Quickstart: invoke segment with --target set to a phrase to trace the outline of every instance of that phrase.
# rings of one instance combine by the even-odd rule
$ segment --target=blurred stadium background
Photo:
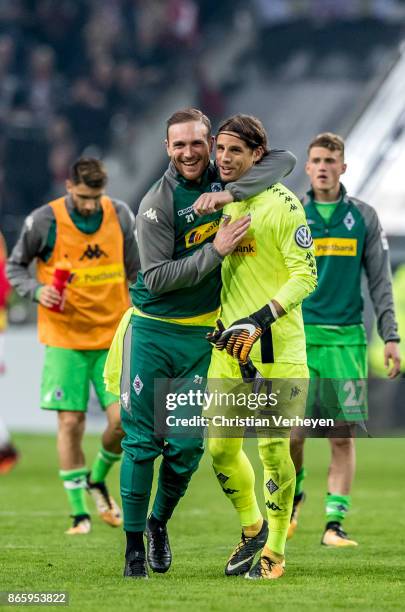
[[[346,137],[349,168],[344,181],[350,192],[375,206],[388,233],[394,270],[405,261],[405,184],[402,179],[405,160],[405,0],[160,0],[0,0],[0,227],[11,250],[26,215],[34,208],[63,193],[69,165],[80,153],[104,157],[110,175],[108,193],[127,202],[136,211],[143,193],[165,168],[164,121],[174,109],[196,104],[212,118],[214,125],[223,117],[235,112],[253,113],[262,118],[269,133],[271,146],[288,148],[298,156],[297,168],[286,183],[301,196],[308,186],[303,169],[307,142],[318,132],[331,129]],[[10,326],[6,338],[7,374],[0,379],[2,416],[12,429],[54,429],[54,415],[40,414],[38,403],[42,350],[36,341],[35,308],[13,297],[9,309]],[[370,331],[372,318],[367,308],[367,323]]]
[[[234,112],[254,113],[262,118],[270,136],[271,146],[291,149],[299,159],[295,170],[285,183],[301,196],[307,188],[304,166],[307,142],[317,133],[328,129],[346,136],[348,171],[343,180],[350,193],[375,205],[388,235],[394,272],[405,262],[405,0],[0,0],[0,228],[12,249],[24,218],[32,209],[63,193],[69,166],[81,153],[103,157],[110,175],[108,194],[127,201],[135,212],[144,192],[163,170],[167,162],[163,145],[166,118],[177,108],[195,104],[208,114],[214,123]],[[353,512],[347,522],[362,544],[346,557],[319,547],[328,454],[325,440],[308,443],[308,501],[302,516],[301,533],[290,543],[288,576],[277,585],[254,585],[221,579],[222,562],[239,526],[213,482],[208,456],[204,460],[171,526],[175,559],[173,571],[144,585],[125,584],[120,578],[124,537],[96,522],[94,532],[86,542],[65,542],[66,509],[64,495],[57,478],[55,443],[55,415],[38,409],[43,349],[36,340],[35,307],[12,296],[9,307],[10,324],[6,334],[6,374],[0,377],[0,415],[13,432],[22,457],[14,472],[1,480],[1,542],[0,571],[4,588],[34,590],[69,589],[73,609],[88,610],[118,609],[171,610],[221,610],[248,602],[248,609],[354,609],[402,609],[404,600],[403,509],[403,440],[360,440]],[[378,383],[369,394],[373,405],[398,427],[404,426],[404,386]],[[405,336],[405,288],[397,285],[398,313]],[[88,429],[99,432],[102,418],[92,404]],[[86,436],[86,450],[94,454],[99,438]],[[368,304],[366,314],[367,329],[371,333],[373,318]],[[118,496],[118,469],[112,479],[113,493]]]

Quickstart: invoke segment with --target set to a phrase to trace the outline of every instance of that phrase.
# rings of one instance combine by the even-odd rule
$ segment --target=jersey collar
[[[341,198],[328,223],[326,223],[319,213],[315,204],[314,203],[314,192],[312,188],[308,191],[302,201],[302,202],[305,207],[307,218],[312,218],[314,224],[326,227],[333,227],[339,225],[344,217],[347,213],[349,207],[351,206],[351,202],[344,185],[340,182],[340,192]]]

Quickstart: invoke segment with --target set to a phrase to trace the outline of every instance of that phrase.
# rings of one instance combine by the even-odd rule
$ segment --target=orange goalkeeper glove
[[[226,350],[228,354],[237,359],[242,363],[246,363],[253,345],[264,333],[276,319],[269,305],[267,305],[247,317],[235,321],[232,325],[225,329],[221,321],[217,321],[218,329],[207,335],[207,339],[214,344],[218,350]]]

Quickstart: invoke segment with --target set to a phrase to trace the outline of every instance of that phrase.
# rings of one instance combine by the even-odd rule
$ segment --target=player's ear
[[[344,174],[345,173],[347,168],[347,164],[345,162],[342,167],[342,171],[341,174]]]
[[[309,171],[310,166],[309,165],[309,161],[307,161],[305,165],[305,171],[307,175],[310,175],[310,169]]]
[[[164,143],[165,143],[167,155],[170,157],[171,157],[169,147],[169,143],[167,139],[165,139]]]
[[[253,163],[255,164],[259,162],[262,158],[264,153],[263,147],[260,146],[260,147],[255,148],[253,151]]]
[[[216,137],[212,136],[211,135],[209,145],[209,149],[210,153],[212,153],[214,146],[215,142],[215,138]]]
[[[66,191],[69,193],[70,193],[73,186],[73,184],[71,180],[67,179],[65,182]]]

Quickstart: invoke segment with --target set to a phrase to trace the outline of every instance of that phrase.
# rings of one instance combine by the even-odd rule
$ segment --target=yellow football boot
[[[113,527],[117,527],[121,526],[123,522],[121,510],[118,505],[109,493],[105,483],[104,482],[96,483],[91,483],[89,479],[87,479],[87,489],[94,501],[100,518],[107,524]]]
[[[271,554],[273,556],[264,555],[259,558],[257,562],[248,573],[245,574],[245,578],[250,579],[258,579],[273,580],[281,578],[283,576],[285,569],[285,561],[284,556]]]
[[[68,535],[85,535],[91,532],[91,523],[89,515],[83,514],[84,515],[73,516],[73,525],[65,533]]]
[[[340,522],[331,522],[327,524],[327,525],[321,541],[322,545],[330,547],[352,547],[359,546],[357,542],[349,538],[347,534],[341,527]]]

